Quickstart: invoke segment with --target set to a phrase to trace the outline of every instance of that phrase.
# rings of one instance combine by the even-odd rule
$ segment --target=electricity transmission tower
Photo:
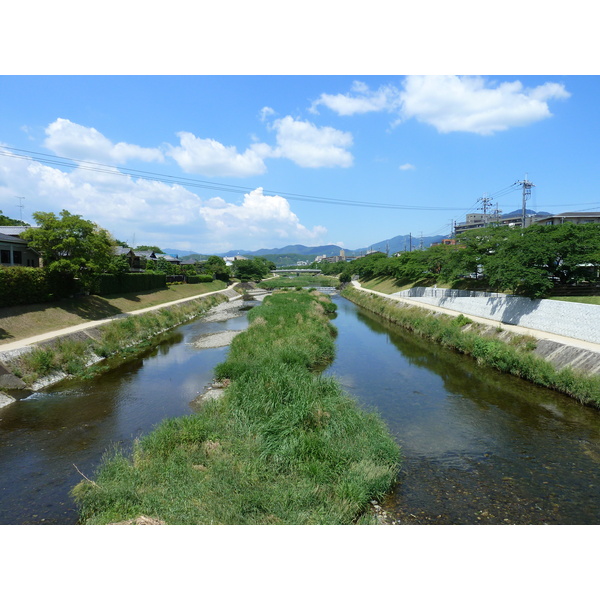
[[[488,208],[491,207],[492,203],[492,198],[488,197],[489,196],[485,196],[478,199],[477,202],[482,204],[484,218],[483,219],[484,224],[487,224],[488,220],[487,213]]]
[[[535,185],[527,179],[527,173],[525,179],[521,181],[516,182],[517,185],[521,185],[523,194],[522,199],[522,223],[521,221],[522,228],[525,228],[526,218],[526,207],[527,201],[531,196],[531,189]]]
[[[20,201],[19,205],[16,206],[20,208],[20,219],[22,222],[22,212],[24,207],[23,200],[26,198],[24,197],[15,197],[20,200]]]

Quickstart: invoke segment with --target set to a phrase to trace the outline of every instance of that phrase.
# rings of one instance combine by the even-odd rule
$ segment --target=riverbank
[[[85,377],[109,368],[105,362],[104,368],[97,365],[108,359],[134,353],[146,348],[162,334],[174,327],[205,314],[211,307],[239,296],[232,287],[222,293],[212,292],[138,310],[123,318],[91,322],[35,338],[0,347],[0,386],[3,390],[0,400],[0,406],[6,405],[31,392],[36,391],[69,377]]]
[[[343,393],[336,380],[315,374],[315,369],[331,360],[335,351],[335,330],[327,316],[335,309],[328,297],[308,292],[275,293],[249,312],[250,328],[234,338],[226,361],[215,368],[217,377],[231,381],[220,398],[205,401],[197,415],[165,421],[149,435],[138,440],[131,455],[118,452],[107,457],[93,481],[83,480],[74,490],[83,524],[129,523],[142,515],[170,524],[332,524],[375,523],[370,501],[381,499],[396,478],[400,452],[380,418],[359,409],[355,401]]]
[[[473,357],[481,364],[490,366],[500,371],[512,374],[542,386],[568,395],[585,404],[600,408],[600,376],[587,374],[570,366],[558,368],[543,356],[535,353],[540,343],[533,337],[510,332],[498,326],[485,326],[463,315],[451,316],[422,305],[409,304],[402,299],[348,287],[343,290],[342,295],[359,305],[416,334]],[[553,348],[546,345],[544,352],[547,356],[551,356]]]
[[[155,308],[160,305],[189,300],[206,294],[224,291],[227,287],[226,283],[218,280],[208,283],[175,285],[165,289],[118,295],[97,296],[93,295],[61,300],[60,302],[0,308],[0,352],[9,349],[23,340],[71,327],[85,326],[91,322],[123,317],[123,315],[136,314],[139,310]]]

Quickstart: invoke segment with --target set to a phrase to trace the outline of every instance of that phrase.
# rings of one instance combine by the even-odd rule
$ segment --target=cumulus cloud
[[[392,85],[381,86],[378,90],[372,90],[363,82],[354,82],[350,93],[333,95],[323,93],[308,109],[314,113],[321,104],[343,116],[371,112],[390,112],[398,115],[394,125],[412,118],[435,127],[441,133],[462,131],[483,135],[487,135],[513,127],[527,125],[552,116],[547,101],[567,99],[570,95],[562,84],[550,82],[528,90],[518,81],[498,83],[486,81],[483,77],[467,76],[407,76],[400,89]]]
[[[181,168],[186,172],[200,174],[207,176],[222,176],[245,177],[264,173],[266,169],[263,158],[270,150],[262,144],[255,144],[249,148],[242,154],[238,153],[235,146],[225,146],[216,140],[199,138],[188,132],[181,132],[177,134],[181,144],[177,147],[171,147],[167,150],[167,154],[174,158]]]
[[[74,123],[67,119],[58,118],[45,129],[46,138],[43,145],[57,154],[76,159],[116,163],[123,164],[130,160],[140,160],[148,162],[161,162],[165,159],[159,148],[146,148],[123,142],[114,143],[93,127],[88,127]]]
[[[271,157],[283,157],[291,160],[301,167],[315,168],[326,167],[350,167],[353,163],[353,155],[346,149],[353,144],[353,138],[350,133],[341,131],[331,127],[319,127],[308,121],[297,120],[289,115],[281,119],[275,120],[271,127],[276,133],[277,146],[271,152]]]
[[[321,226],[316,226],[310,229],[300,223],[298,216],[293,213],[287,200],[279,195],[271,196],[265,195],[262,188],[258,188],[252,192],[245,194],[241,205],[227,202],[220,198],[213,198],[203,204],[199,211],[209,228],[225,238],[237,240],[236,248],[245,243],[254,246],[269,246],[276,242],[311,243],[318,243],[326,233],[326,229]]]
[[[416,168],[415,166],[409,163],[406,163],[399,166],[399,170],[405,171],[410,170],[415,170]]]
[[[410,76],[405,79],[402,95],[402,116],[432,125],[441,133],[455,132],[459,131],[487,135],[513,127],[527,125],[551,116],[547,101],[565,99],[570,96],[562,84],[548,83],[532,89],[525,89],[519,81],[501,83],[494,86],[481,77],[435,76]]]
[[[131,244],[148,244],[207,252],[224,252],[236,248],[275,247],[282,241],[293,243],[319,244],[326,232],[325,228],[318,225],[310,229],[301,223],[297,215],[293,213],[287,200],[279,196],[267,196],[259,189],[245,195],[241,204],[227,202],[221,198],[204,199],[182,186],[124,176],[117,171],[113,173],[97,173],[83,169],[74,169],[68,172],[37,162],[0,155],[0,200],[24,196],[26,212],[43,211],[58,213],[62,208],[91,220],[109,231],[116,237]]]
[[[333,95],[324,93],[315,101],[314,101],[309,109],[310,112],[317,113],[317,106],[323,105],[342,116],[348,116],[370,112],[391,111],[398,109],[400,105],[400,91],[392,85],[381,86],[378,90],[373,91],[363,82],[355,81],[352,86],[351,93]]]

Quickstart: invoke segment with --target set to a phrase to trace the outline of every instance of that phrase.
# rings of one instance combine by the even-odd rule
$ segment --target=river
[[[388,324],[337,295],[338,313],[334,321],[338,329],[336,359],[324,373],[337,377],[348,392],[365,408],[379,412],[402,448],[403,462],[397,484],[382,504],[393,522],[411,524],[539,524],[543,523],[590,524],[600,523],[600,413],[561,395],[476,365],[473,360],[419,339]],[[244,312],[226,320],[211,322],[200,320],[181,326],[166,336],[157,348],[97,378],[83,382],[64,382],[0,410],[0,524],[76,524],[77,513],[68,491],[85,475],[91,478],[105,450],[114,445],[129,448],[135,438],[151,430],[160,420],[194,412],[194,400],[212,380],[214,366],[224,359],[227,348],[198,348],[193,342],[204,336],[221,331],[242,330],[248,325]]]
[[[338,312],[335,322],[339,330],[336,359],[326,373],[337,377],[343,385],[364,407],[379,412],[402,448],[404,460],[397,485],[382,506],[397,523],[414,524],[600,524],[600,412],[562,395],[478,365],[471,359],[418,338],[344,299],[337,296]]]

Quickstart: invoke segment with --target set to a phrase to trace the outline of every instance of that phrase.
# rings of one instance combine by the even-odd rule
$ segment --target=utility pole
[[[412,236],[410,232],[409,234],[409,252],[413,251],[412,250]]]
[[[527,201],[531,195],[531,188],[536,186],[527,179],[527,173],[525,179],[521,181],[516,182],[517,184],[522,186],[523,195],[522,198],[522,228],[525,228],[526,216],[526,207]]]
[[[496,203],[496,206],[494,212],[493,211],[494,218],[496,225],[499,225],[500,220],[500,216],[502,212],[499,208],[498,205],[498,203]]]

